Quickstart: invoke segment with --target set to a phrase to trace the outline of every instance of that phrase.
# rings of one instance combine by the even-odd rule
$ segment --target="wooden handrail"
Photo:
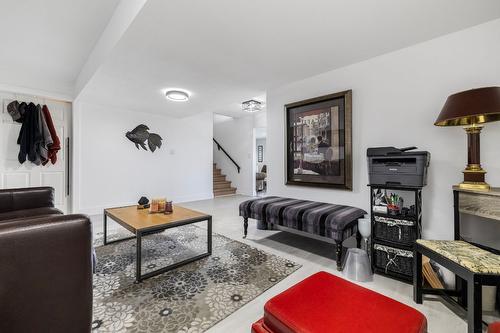
[[[226,151],[217,141],[214,137],[213,139],[214,143],[216,144],[219,151],[222,150],[226,156],[230,159],[235,166],[236,166],[238,173],[240,173],[240,167],[234,160]]]

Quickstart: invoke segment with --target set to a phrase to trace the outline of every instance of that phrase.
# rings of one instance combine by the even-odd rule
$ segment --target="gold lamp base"
[[[464,181],[459,184],[459,188],[463,189],[483,191],[490,191],[490,185],[484,181],[486,172],[479,164],[469,164],[463,172],[464,176]]]
[[[482,125],[473,124],[464,128],[467,134],[468,158],[468,163],[463,173],[464,177],[464,181],[459,184],[459,188],[463,189],[481,191],[490,191],[490,185],[485,182],[485,177],[486,171],[481,167],[480,160],[480,133],[482,129]]]
[[[459,188],[469,190],[485,191],[489,191],[490,189],[490,185],[485,182],[465,182],[465,181],[459,184]]]

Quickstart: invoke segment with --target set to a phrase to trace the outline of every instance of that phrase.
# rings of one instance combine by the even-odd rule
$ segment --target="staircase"
[[[231,195],[236,193],[236,188],[231,187],[231,181],[226,180],[226,175],[221,174],[221,169],[217,168],[216,164],[214,162],[213,167],[213,189],[214,197],[222,196],[227,195]]]

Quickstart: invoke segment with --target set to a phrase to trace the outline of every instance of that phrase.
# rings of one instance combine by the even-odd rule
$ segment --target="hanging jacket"
[[[46,122],[44,114],[42,111],[42,107],[39,105],[37,105],[37,111],[39,118],[39,130],[42,136],[42,139],[39,144],[38,149],[38,153],[41,159],[42,163],[43,163],[48,160],[48,146],[52,144],[53,142],[48,126]]]
[[[38,165],[42,164],[38,153],[38,149],[40,142],[42,139],[42,135],[39,129],[39,114],[36,105],[33,103],[29,103],[26,107],[23,121],[17,142],[20,146],[20,151],[18,155],[18,160],[22,165],[26,160],[26,158],[33,163]]]
[[[55,129],[48,107],[45,104],[42,108],[42,110],[47,126],[53,142],[51,145],[48,145],[48,153],[47,160],[42,163],[45,165],[48,163],[49,159],[53,165],[57,162],[57,152],[61,149],[60,140]]]

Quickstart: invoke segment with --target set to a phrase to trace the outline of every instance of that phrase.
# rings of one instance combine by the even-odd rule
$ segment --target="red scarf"
[[[54,126],[48,107],[45,104],[42,108],[42,111],[45,117],[46,122],[49,130],[49,132],[52,138],[53,142],[48,148],[48,159],[41,164],[45,165],[47,164],[49,160],[54,164],[57,162],[57,153],[61,148],[60,141]]]

